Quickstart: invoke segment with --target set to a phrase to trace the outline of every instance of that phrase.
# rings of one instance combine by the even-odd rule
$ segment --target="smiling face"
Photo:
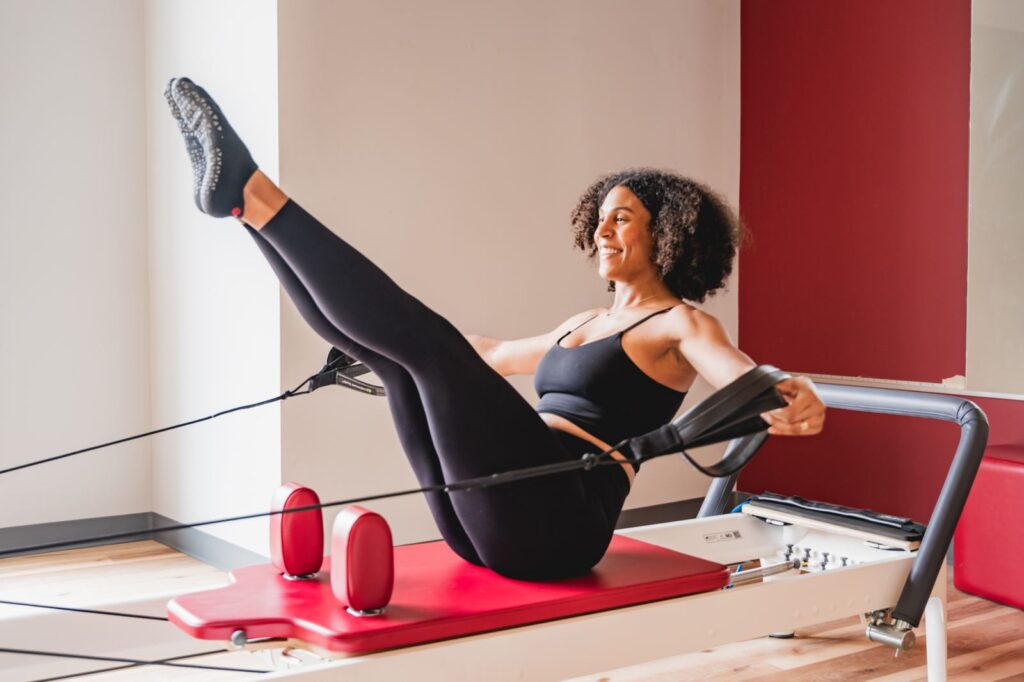
[[[598,272],[605,280],[626,282],[638,279],[656,269],[652,261],[653,240],[650,231],[651,214],[635,194],[623,185],[617,185],[608,192],[599,210],[598,223],[593,236],[594,241],[598,248]]]

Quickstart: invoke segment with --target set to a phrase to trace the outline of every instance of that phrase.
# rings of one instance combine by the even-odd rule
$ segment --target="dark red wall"
[[[970,0],[858,0],[849,3],[814,0],[743,0],[741,22],[741,212],[754,238],[740,258],[739,345],[756,360],[801,372],[934,382],[965,372],[970,40]],[[908,515],[926,522],[959,437],[955,425],[833,411],[819,438],[774,438],[739,480],[743,491],[770,490]],[[993,444],[1024,443],[1024,402],[978,399],[991,418]]]
[[[754,238],[740,258],[740,343],[758,361],[804,372],[935,382],[965,372],[970,18],[970,0],[857,0],[849,3],[812,0],[743,0],[741,22],[741,212]]]
[[[935,421],[831,410],[828,415],[824,433],[810,438],[772,437],[740,477],[738,489],[749,492],[770,491],[899,514],[927,522],[959,439],[959,428],[954,425]],[[1024,402],[970,397],[987,413],[991,428],[989,441],[991,445],[1024,444]]]

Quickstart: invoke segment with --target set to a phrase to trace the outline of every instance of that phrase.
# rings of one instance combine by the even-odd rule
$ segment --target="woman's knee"
[[[421,335],[407,354],[402,363],[417,377],[439,377],[446,379],[475,377],[474,373],[489,368],[467,339],[453,326],[441,317],[433,333]]]

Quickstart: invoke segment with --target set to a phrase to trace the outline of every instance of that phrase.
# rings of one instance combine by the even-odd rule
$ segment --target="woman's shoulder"
[[[598,307],[585,310],[575,314],[566,319],[551,332],[552,336],[556,338],[561,336],[595,318],[607,311],[607,309]]]
[[[599,315],[606,313],[609,309],[602,307],[595,307],[577,313],[566,319],[559,327],[567,327],[576,326]]]
[[[673,335],[680,340],[685,338],[708,333],[715,333],[725,328],[717,317],[686,302],[682,302],[675,306],[665,314],[667,325]]]

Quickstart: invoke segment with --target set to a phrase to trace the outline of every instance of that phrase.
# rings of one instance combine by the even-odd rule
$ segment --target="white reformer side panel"
[[[915,555],[872,548],[842,536],[790,526],[773,526],[741,513],[670,523],[622,531],[633,538],[723,563],[778,556],[793,541],[846,553],[860,564],[807,573],[787,573],[750,584],[673,599],[379,653],[305,664],[298,668],[260,675],[258,679],[349,680],[415,679],[419,682],[443,682],[489,680],[558,680],[595,673],[882,609],[895,606]],[[50,648],[54,633],[60,633],[61,650],[111,656],[127,656],[153,659],[216,648],[218,643],[190,639],[168,623],[6,607],[0,611],[0,641],[11,647]],[[945,570],[936,582],[926,624],[928,628],[930,680],[942,680],[945,668],[944,626]],[[163,614],[166,597],[94,607],[127,612]],[[17,671],[33,678],[69,671],[69,662],[36,660]]]
[[[891,607],[897,602],[914,557],[913,553],[884,551],[852,543],[862,564],[813,573],[779,575],[755,584],[436,643],[332,661],[326,664],[267,675],[263,679],[347,680],[416,679],[420,682],[472,680],[557,680],[612,669],[851,616]],[[762,556],[772,556],[784,549],[793,531],[808,539],[813,534],[769,525],[751,517],[737,514],[657,525],[622,532],[635,538],[726,564]],[[709,542],[704,538],[738,530],[736,539]],[[820,540],[844,545],[845,538],[822,533]],[[944,572],[935,595],[944,600]],[[944,671],[944,646],[940,665]]]

